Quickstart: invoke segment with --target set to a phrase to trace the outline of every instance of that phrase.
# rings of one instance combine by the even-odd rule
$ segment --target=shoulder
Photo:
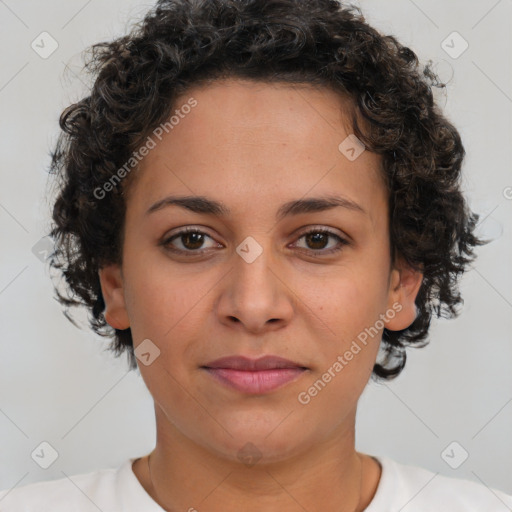
[[[78,510],[85,512],[103,510],[117,510],[115,500],[115,491],[118,481],[120,470],[126,467],[127,461],[118,468],[103,469],[86,473],[64,477],[59,479],[39,482],[0,491],[0,511],[5,512],[66,512]]]
[[[403,512],[425,512],[433,510],[440,512],[507,512],[512,510],[512,496],[483,484],[468,480],[444,476],[426,469],[410,465],[403,464],[386,457],[375,457],[380,463],[382,467],[381,480],[371,505],[367,508],[367,512],[379,512],[383,510],[388,510],[390,506],[396,507]]]

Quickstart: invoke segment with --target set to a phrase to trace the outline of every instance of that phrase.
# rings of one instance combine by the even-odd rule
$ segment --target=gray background
[[[28,1],[0,0],[0,42],[2,46],[0,73],[1,150],[0,225],[1,232],[0,277],[0,489],[119,465],[124,459],[148,453],[155,444],[155,429],[151,398],[138,372],[128,372],[125,358],[117,360],[103,351],[107,342],[86,329],[80,331],[65,319],[54,296],[48,270],[31,250],[47,233],[49,222],[48,174],[49,151],[56,138],[60,110],[84,95],[88,81],[81,72],[81,51],[88,45],[123,34],[133,19],[139,19],[153,3],[134,0],[66,0]],[[457,1],[435,0],[356,1],[371,24],[411,46],[423,62],[432,58],[443,81],[451,79],[446,93],[437,93],[437,99],[461,133],[467,151],[464,185],[472,207],[482,215],[478,233],[494,238],[494,242],[479,249],[476,265],[461,281],[465,307],[459,319],[434,321],[429,347],[410,351],[406,371],[393,383],[368,385],[361,400],[358,418],[357,448],[370,454],[385,455],[447,475],[471,479],[512,494],[512,337],[512,239],[511,111],[512,107],[511,66],[512,1],[508,0]],[[48,469],[41,469],[30,456],[43,440],[49,442],[60,455]],[[31,47],[31,43],[45,30],[59,43],[56,51],[44,60]],[[470,44],[467,50],[454,59],[440,45],[455,30]],[[453,441],[459,443],[449,454],[452,465],[461,460],[462,448],[470,455],[456,470],[451,468],[440,454]],[[454,40],[455,51],[461,42]]]

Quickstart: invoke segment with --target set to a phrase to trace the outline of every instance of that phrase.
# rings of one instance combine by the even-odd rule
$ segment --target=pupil
[[[325,234],[321,233],[317,233],[312,235],[307,235],[308,239],[308,240],[313,239],[313,245],[314,245],[320,241],[321,243],[321,240],[320,239],[324,238],[324,242],[326,241],[325,239],[327,238]],[[323,244],[319,244],[322,246],[320,247],[312,247],[315,249],[320,249],[325,247],[325,243]]]
[[[195,249],[199,248],[202,244],[202,235],[199,233],[188,233],[184,235],[183,236],[184,246],[190,249]],[[190,239],[193,239],[192,240],[191,244],[189,244]],[[197,237],[195,241],[194,242],[194,237]],[[192,248],[187,246],[192,245]]]

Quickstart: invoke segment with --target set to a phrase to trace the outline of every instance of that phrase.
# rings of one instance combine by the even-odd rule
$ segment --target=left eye
[[[322,229],[317,228],[309,231],[301,235],[298,240],[305,238],[306,242],[307,243],[314,246],[313,249],[308,249],[314,252],[320,251],[327,254],[339,251],[343,246],[348,245],[348,241],[342,238],[338,235],[328,230]],[[336,246],[328,250],[324,250],[326,243],[329,238],[335,238],[338,242]]]
[[[209,235],[195,228],[189,228],[176,233],[170,237],[163,240],[161,244],[173,252],[182,253],[186,252],[200,254],[208,249],[200,249],[204,243],[205,237],[213,240]],[[305,239],[306,244],[311,246],[304,249],[314,253],[320,252],[324,254],[327,254],[339,251],[344,246],[350,243],[338,235],[328,230],[317,228],[302,234],[297,240]],[[337,244],[332,248],[326,250],[329,238],[337,240]],[[180,240],[183,248],[178,248],[172,245],[174,240]]]

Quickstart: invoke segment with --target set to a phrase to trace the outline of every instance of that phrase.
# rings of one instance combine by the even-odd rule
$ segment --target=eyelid
[[[321,232],[324,232],[346,239],[347,243],[350,239],[350,237],[340,230],[329,226],[323,225],[312,224],[301,228],[295,232],[293,236],[302,236],[309,233],[309,232],[317,230]]]

